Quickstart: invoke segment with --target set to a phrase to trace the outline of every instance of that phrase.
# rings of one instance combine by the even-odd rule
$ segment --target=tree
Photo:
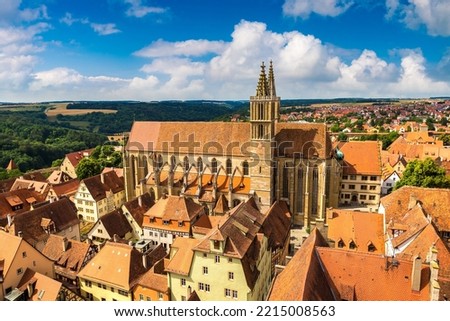
[[[440,121],[440,124],[443,126],[447,126],[448,122],[448,121],[447,117],[442,117]]]
[[[61,165],[64,160],[63,158],[59,158],[59,159],[54,160],[51,165],[53,167],[60,167]]]
[[[404,171],[402,179],[395,184],[395,190],[405,185],[412,186],[434,188],[450,188],[450,177],[447,177],[446,174],[445,169],[440,167],[430,158],[426,158],[425,160],[416,160],[409,162]]]
[[[343,141],[348,141],[348,138],[346,134],[342,132],[340,133],[339,134],[337,138],[337,140],[342,142]]]
[[[98,160],[86,157],[81,160],[77,166],[75,171],[79,180],[86,178],[97,175],[101,173],[103,169],[103,167]]]

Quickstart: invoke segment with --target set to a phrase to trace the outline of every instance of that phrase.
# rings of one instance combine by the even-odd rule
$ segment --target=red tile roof
[[[382,172],[381,157],[381,146],[379,142],[375,141],[353,141],[349,142],[338,142],[337,147],[344,153],[343,175],[353,175],[357,174],[362,175],[374,175],[381,176]]]
[[[97,201],[105,198],[107,192],[111,191],[115,194],[120,192],[124,190],[124,179],[117,176],[116,172],[112,171],[106,173],[97,175],[89,178],[84,179],[83,181],[93,198]]]

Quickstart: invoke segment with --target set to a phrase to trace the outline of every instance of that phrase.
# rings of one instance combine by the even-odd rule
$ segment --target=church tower
[[[274,139],[276,132],[276,123],[279,119],[280,101],[280,97],[276,97],[276,92],[274,74],[272,62],[270,61],[269,72],[266,76],[264,61],[261,65],[261,69],[255,95],[250,97],[250,113],[251,133],[250,133],[253,158],[251,164],[251,189],[255,194],[259,202],[261,207],[269,207],[275,199],[275,194],[273,190],[275,176],[273,150]]]
[[[250,97],[250,110],[251,136],[252,140],[259,141],[268,141],[272,140],[275,134],[275,121],[278,121],[279,117],[280,102],[280,98],[276,96],[276,92],[274,75],[272,62],[270,62],[268,77],[266,75],[264,61],[261,65],[261,70],[256,90],[256,95]]]

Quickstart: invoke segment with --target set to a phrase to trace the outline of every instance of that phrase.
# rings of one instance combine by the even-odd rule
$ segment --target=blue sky
[[[21,102],[63,100],[140,100],[145,101],[171,99],[247,99],[254,94],[261,61],[273,60],[278,94],[283,98],[390,97],[411,97],[450,96],[450,0],[164,0],[0,0],[0,101]]]

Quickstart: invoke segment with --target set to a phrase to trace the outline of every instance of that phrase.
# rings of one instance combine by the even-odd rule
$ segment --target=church
[[[265,212],[276,200],[284,200],[289,204],[294,226],[307,227],[325,221],[326,207],[337,207],[339,192],[340,166],[332,147],[326,124],[306,123],[280,122],[280,98],[276,93],[274,69],[271,61],[267,72],[263,61],[257,83],[255,95],[250,97],[250,118],[248,122],[173,122],[139,121],[134,122],[125,147],[124,160],[124,171],[127,200],[148,192],[156,199],[170,195],[177,195],[187,197],[207,207],[210,215],[221,215],[241,202],[253,197],[261,211]]]

